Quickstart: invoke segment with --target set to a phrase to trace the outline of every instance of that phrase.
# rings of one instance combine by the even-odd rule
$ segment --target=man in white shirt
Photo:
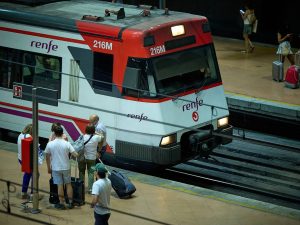
[[[111,181],[106,177],[106,173],[108,172],[104,165],[102,163],[98,163],[92,168],[95,172],[95,173],[97,180],[93,183],[92,192],[93,197],[92,202],[92,207],[94,207],[94,211],[95,225],[108,225],[108,221],[110,216],[110,205],[111,185]]]
[[[70,152],[72,156],[77,157],[77,154],[72,145],[68,142],[63,139],[63,128],[59,126],[54,127],[54,131],[56,138],[52,141],[48,142],[45,151],[46,155],[46,159],[48,171],[49,174],[52,174],[54,184],[57,184],[58,188],[58,192],[60,203],[55,204],[55,208],[60,209],[65,209],[64,200],[64,192],[63,188],[64,184],[66,185],[68,198],[69,198],[69,203],[68,208],[73,208],[73,190],[71,184],[71,175],[69,157]]]
[[[106,134],[106,129],[105,125],[101,122],[100,121],[99,116],[95,114],[94,114],[89,117],[89,119],[90,123],[94,125],[96,133],[101,134],[104,136],[103,144],[101,149],[98,150],[101,155],[100,156],[101,159],[106,151],[106,147],[107,143],[106,140],[107,132]]]

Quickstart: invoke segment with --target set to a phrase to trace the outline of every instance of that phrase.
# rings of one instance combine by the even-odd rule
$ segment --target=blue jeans
[[[94,212],[95,224],[96,225],[108,225],[108,221],[110,216],[110,212],[109,214],[103,214],[105,215],[98,214]]]
[[[32,173],[28,173],[24,172],[22,186],[22,191],[23,193],[27,193],[31,177],[32,177]],[[31,183],[31,193],[33,193],[33,186]],[[20,161],[19,159],[19,163],[22,165],[21,159]],[[32,181],[33,183],[33,180]]]

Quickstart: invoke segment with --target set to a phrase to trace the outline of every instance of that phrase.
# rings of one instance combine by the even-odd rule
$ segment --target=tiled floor
[[[226,38],[214,37],[214,41],[221,74],[225,91],[228,92],[258,98],[287,103],[296,105],[300,105],[300,89],[289,89],[284,87],[284,82],[276,82],[272,80],[272,62],[277,60],[276,50],[277,46],[263,45],[264,44],[255,43],[255,49],[253,53],[245,54],[241,53],[244,44],[242,40],[235,40]],[[285,61],[285,72],[290,64],[287,59]]]
[[[176,188],[176,182],[168,188],[162,186],[166,185],[162,181],[160,186],[157,186],[149,184],[153,178],[144,178],[149,182],[142,182],[140,178],[131,177],[138,190],[131,199],[120,199],[112,192],[111,200],[112,214],[109,221],[111,225],[141,225],[167,224],[178,225],[273,225],[300,225],[300,216],[296,216],[292,212],[286,215],[277,215],[271,212],[276,206],[270,205],[268,210],[263,211],[260,207],[254,205],[242,204],[234,200],[225,200],[220,193],[209,196],[202,193],[205,189],[199,189],[199,193],[191,190],[198,188],[190,186],[189,189],[181,188],[188,186],[183,186]],[[44,197],[39,203],[39,207],[42,211],[38,214],[25,213],[20,207],[22,200],[17,197],[21,187],[17,187],[17,193],[10,193],[11,212],[18,215],[14,217],[0,212],[0,224],[12,225],[19,224],[25,225],[40,224],[29,219],[23,219],[17,216],[21,216],[41,221],[41,222],[54,224],[91,225],[94,223],[93,216],[93,211],[88,204],[81,207],[77,207],[71,210],[65,210],[61,211],[54,209],[52,205],[48,203],[48,195],[44,193]],[[3,150],[8,148],[13,149],[17,147],[13,144],[6,144],[0,141],[0,179],[10,180],[17,183],[21,182],[22,175],[20,171],[20,167],[17,162],[17,156],[16,152]],[[40,168],[39,188],[48,191],[49,185],[49,175],[46,170],[46,166],[44,163]],[[7,197],[6,187],[6,183],[0,181],[0,199]],[[87,194],[86,199],[87,203],[91,201],[91,197]],[[1,204],[0,209],[6,210]],[[158,184],[158,181],[152,182]]]

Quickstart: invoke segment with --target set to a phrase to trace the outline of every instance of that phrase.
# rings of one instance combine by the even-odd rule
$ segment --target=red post
[[[22,172],[31,173],[32,173],[33,167],[33,141],[32,137],[27,138],[23,139],[22,140],[21,144],[22,152]]]

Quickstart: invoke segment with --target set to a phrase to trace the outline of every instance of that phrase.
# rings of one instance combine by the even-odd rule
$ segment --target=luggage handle
[[[108,172],[109,175],[111,175],[111,173],[107,167],[105,165],[99,157],[98,160],[101,161],[99,162],[103,164],[105,168]]]
[[[300,49],[299,51],[295,53],[295,64],[298,68],[300,65]]]
[[[78,170],[78,158],[77,157],[75,157],[76,158],[76,160],[72,160],[75,161],[76,163],[75,163],[75,175],[74,178],[75,178],[75,181],[79,180],[79,177],[77,177],[77,170]],[[71,171],[72,171],[72,168],[71,168]],[[71,167],[72,167],[72,166]],[[71,176],[72,176],[72,175]]]
[[[118,174],[124,179],[129,179],[123,175],[123,173],[119,172]],[[118,171],[114,170],[112,170],[116,172]]]

